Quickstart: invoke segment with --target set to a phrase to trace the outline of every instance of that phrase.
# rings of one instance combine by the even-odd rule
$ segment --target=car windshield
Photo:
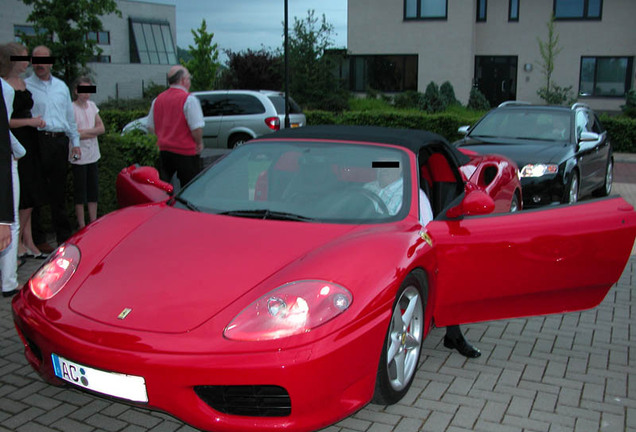
[[[261,141],[246,144],[234,150],[199,176],[180,192],[175,199],[174,206],[191,210],[238,217],[313,222],[344,223],[378,223],[392,221],[402,218],[407,214],[410,203],[409,189],[411,184],[408,155],[405,150],[383,145],[363,145],[342,143],[273,141]]]
[[[498,110],[490,113],[483,119],[470,131],[469,136],[476,138],[505,138],[562,142],[571,140],[571,114],[563,111],[533,110]]]

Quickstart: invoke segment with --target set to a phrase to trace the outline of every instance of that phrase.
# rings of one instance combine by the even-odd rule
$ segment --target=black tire
[[[516,192],[515,193],[511,201],[510,212],[516,212],[520,210],[520,204],[519,197]]]
[[[373,403],[385,405],[397,403],[408,391],[416,374],[424,338],[425,316],[427,289],[415,275],[409,274],[405,279],[397,293],[392,310],[391,318],[383,346],[377,373]]]
[[[579,201],[579,176],[577,171],[573,171],[568,182],[564,195],[563,200],[563,204],[573,204]]]
[[[233,149],[243,144],[253,138],[249,135],[244,133],[239,133],[231,136],[228,140],[228,149]]]
[[[611,193],[613,182],[613,166],[614,168],[613,158],[610,156],[606,165],[606,171],[603,185],[598,189],[593,192],[594,197],[602,197],[607,196]]]

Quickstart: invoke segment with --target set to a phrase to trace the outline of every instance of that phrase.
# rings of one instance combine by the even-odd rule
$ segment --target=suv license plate
[[[104,371],[85,366],[68,360],[55,354],[51,354],[55,375],[63,380],[80,387],[103,394],[136,402],[148,402],[145,380],[143,377],[136,376]]]

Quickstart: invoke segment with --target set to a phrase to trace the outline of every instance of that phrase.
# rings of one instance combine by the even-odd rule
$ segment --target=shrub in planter
[[[443,101],[445,106],[460,105],[459,101],[456,98],[452,84],[448,80],[441,85],[439,90],[440,96]]]
[[[474,87],[473,87],[470,92],[468,104],[468,108],[473,110],[480,111],[486,111],[491,109],[490,103],[488,101],[481,91]]]

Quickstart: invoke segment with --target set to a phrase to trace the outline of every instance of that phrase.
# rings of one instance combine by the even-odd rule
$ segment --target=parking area
[[[419,431],[444,432],[481,431],[485,432],[636,431],[636,279],[636,258],[633,254],[621,278],[599,307],[585,312],[482,323],[464,326],[466,337],[481,349],[482,357],[470,361],[442,346],[444,329],[434,329],[425,342],[421,363],[413,385],[406,397],[394,406],[369,405],[352,416],[324,430],[331,432],[408,432]],[[13,327],[9,300],[0,299],[0,431],[37,432],[57,431],[72,432],[114,431],[131,432],[196,431],[171,416],[103,399],[68,388],[53,387],[43,382],[29,367],[24,357],[21,343]],[[617,154],[614,191],[636,206],[636,158]],[[23,283],[37,269],[38,261],[30,260],[19,272]]]

